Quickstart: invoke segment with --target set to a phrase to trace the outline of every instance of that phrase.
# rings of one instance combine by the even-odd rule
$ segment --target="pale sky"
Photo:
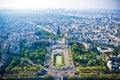
[[[54,9],[59,8],[74,9],[120,9],[119,4],[120,4],[120,0],[0,0],[0,9],[45,9],[50,8]]]

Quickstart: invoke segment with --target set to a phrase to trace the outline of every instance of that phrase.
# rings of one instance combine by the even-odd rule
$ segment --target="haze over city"
[[[0,0],[0,9],[43,9],[50,8],[54,9],[52,8],[56,9],[59,8],[74,9],[120,9],[119,5],[120,3],[120,1],[118,0]]]
[[[120,10],[119,3],[120,5],[120,0],[0,0],[0,80],[58,80],[120,80]]]

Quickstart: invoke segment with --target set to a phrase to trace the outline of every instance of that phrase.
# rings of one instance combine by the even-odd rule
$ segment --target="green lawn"
[[[64,55],[61,53],[56,53],[54,56],[54,65],[56,68],[60,68],[64,66]]]
[[[62,56],[58,56],[60,55],[56,56],[56,64],[58,65],[62,65]]]

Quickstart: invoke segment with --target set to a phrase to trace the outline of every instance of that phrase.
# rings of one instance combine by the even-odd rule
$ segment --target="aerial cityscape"
[[[110,0],[111,8],[108,4],[106,7],[104,3],[103,6],[98,5],[96,8],[92,8],[97,5],[97,3],[89,9],[89,7],[85,7],[85,9],[81,9],[82,7],[75,2],[83,2],[78,0],[72,3],[73,0],[70,0],[69,5],[65,6],[65,1],[62,7],[60,6],[63,0],[56,2],[56,7],[51,4],[55,0],[47,1],[51,3],[46,3],[46,5],[42,5],[40,2],[42,8],[32,5],[32,3],[38,5],[37,2],[33,2],[33,0],[31,0],[31,6],[23,4],[24,7],[21,7],[21,5],[16,5],[23,2],[19,2],[12,6],[15,0],[11,0],[10,5],[8,0],[4,0],[6,1],[1,1],[0,6],[0,79],[5,80],[44,80],[120,80],[120,9],[117,5],[117,0],[114,1]],[[89,3],[85,0],[86,5]],[[108,0],[104,0],[106,4]],[[76,8],[75,4],[76,4],[78,8]],[[45,7],[49,4],[50,6]],[[20,0],[24,2],[25,4],[24,0]],[[103,0],[100,3],[101,5]],[[91,1],[91,5],[93,5],[92,3]],[[97,0],[90,0],[93,1]]]

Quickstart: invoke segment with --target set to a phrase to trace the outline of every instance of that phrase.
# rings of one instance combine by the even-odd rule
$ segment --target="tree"
[[[25,71],[27,71],[27,66],[24,66],[23,69]]]
[[[25,50],[25,57],[29,57],[29,51],[27,50]]]
[[[72,50],[74,53],[79,51],[79,46],[75,43],[74,43],[71,48],[72,48]]]
[[[0,48],[0,60],[3,54],[3,52],[1,50]]]
[[[73,75],[69,75],[68,80],[74,80],[76,77]]]
[[[26,61],[20,60],[20,65],[24,66],[25,62]]]
[[[87,64],[89,66],[95,66],[96,62],[96,60],[89,60]]]
[[[14,57],[11,62],[10,65],[14,66],[13,67],[17,65],[20,61],[19,59],[18,61],[18,59]]]
[[[42,79],[47,80],[53,80],[52,76],[49,74],[48,74],[42,77],[44,78]]]
[[[120,54],[120,48],[118,51],[118,54]]]
[[[45,41],[44,44],[45,46],[49,46],[50,45],[49,41]]]
[[[41,62],[40,58],[39,60],[38,58],[37,63],[40,64]]]

